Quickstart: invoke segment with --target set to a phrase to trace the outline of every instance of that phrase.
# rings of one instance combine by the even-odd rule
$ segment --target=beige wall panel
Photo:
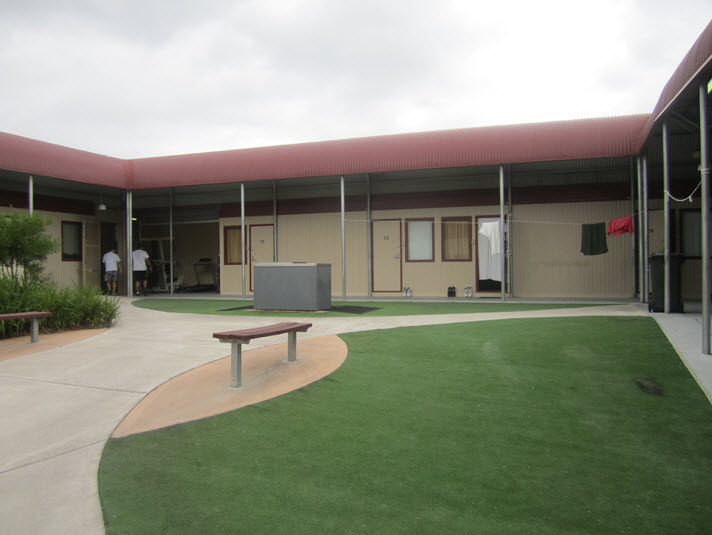
[[[311,262],[331,264],[332,285],[332,295],[340,296],[342,292],[341,249],[341,217],[339,213],[328,213],[324,214],[298,215],[287,215],[279,217],[279,236],[278,240],[279,254],[279,262]],[[352,258],[347,255],[347,263]]]
[[[368,296],[368,226],[366,212],[347,212],[345,228],[346,242],[346,286],[347,296]],[[342,296],[342,280],[340,271],[335,275],[332,268],[332,295]],[[335,277],[338,281],[336,287],[333,283]]]
[[[624,298],[631,297],[633,292],[632,234],[606,238],[609,252],[603,255],[585,256],[580,252],[582,224],[604,222],[630,214],[631,208],[629,201],[598,203],[581,203],[513,206],[513,290],[517,297],[615,297]]]

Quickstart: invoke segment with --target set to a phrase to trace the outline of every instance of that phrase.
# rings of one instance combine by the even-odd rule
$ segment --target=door
[[[501,292],[501,287],[503,276],[501,263],[503,251],[507,245],[501,243],[501,229],[499,217],[477,217],[477,279],[476,292]]]
[[[84,238],[83,282],[101,289],[102,283],[102,268],[102,254],[100,245],[100,224],[97,222],[83,222]]]
[[[254,291],[253,285],[254,275],[254,264],[258,262],[274,262],[274,245],[273,224],[260,224],[249,226],[249,239],[250,247],[249,251],[250,269],[250,291]]]
[[[400,220],[373,220],[372,225],[372,254],[373,292],[400,292],[402,288],[402,269],[401,248],[402,237]]]

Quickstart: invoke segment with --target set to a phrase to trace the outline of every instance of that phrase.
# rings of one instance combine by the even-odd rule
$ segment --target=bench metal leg
[[[236,388],[241,386],[241,372],[242,350],[242,344],[234,342],[230,345],[232,346],[231,357],[231,386]]]
[[[36,343],[38,342],[39,330],[38,325],[39,321],[37,318],[33,318],[32,320],[31,318],[31,343]]]
[[[296,353],[296,338],[297,332],[288,332],[288,361],[296,361],[297,356]]]

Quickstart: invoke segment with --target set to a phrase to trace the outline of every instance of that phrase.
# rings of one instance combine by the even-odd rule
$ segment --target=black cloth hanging
[[[604,254],[608,252],[606,237],[606,222],[590,224],[582,224],[582,231],[581,252],[587,256]]]

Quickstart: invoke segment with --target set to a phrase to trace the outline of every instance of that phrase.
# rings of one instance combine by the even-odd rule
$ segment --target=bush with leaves
[[[0,270],[2,275],[19,281],[22,277],[26,280],[40,280],[44,267],[44,263],[48,255],[58,250],[58,241],[50,237],[44,229],[52,222],[48,218],[35,214],[20,213],[0,214]]]
[[[58,241],[50,237],[45,231],[51,220],[42,216],[23,213],[0,214],[0,313],[14,313],[26,311],[49,311],[53,315],[39,323],[43,332],[50,332],[86,328],[109,327],[118,319],[119,299],[103,296],[98,288],[86,284],[73,288],[61,288],[42,274],[47,256],[58,249]],[[22,335],[29,330],[29,321],[23,320],[0,321],[0,338]]]

